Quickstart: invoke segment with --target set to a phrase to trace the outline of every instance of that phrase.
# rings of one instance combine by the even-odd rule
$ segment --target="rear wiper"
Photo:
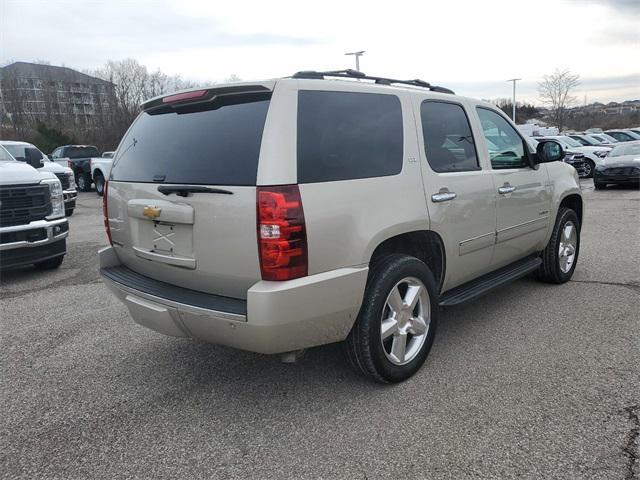
[[[174,193],[180,196],[187,197],[191,193],[201,193],[224,194],[230,195],[234,193],[227,190],[216,188],[203,186],[185,185],[181,185],[169,186],[161,185],[156,189],[161,193],[168,195]]]

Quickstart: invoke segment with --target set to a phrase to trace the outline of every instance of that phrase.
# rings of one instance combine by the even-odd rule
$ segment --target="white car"
[[[109,176],[113,162],[112,156],[106,158],[103,153],[103,157],[91,158],[90,164],[92,181],[95,184],[96,192],[99,196],[103,196],[105,182],[109,177]]]
[[[63,190],[64,203],[66,216],[72,216],[76,203],[77,192],[75,180],[73,172],[70,168],[61,165],[49,159],[49,157],[32,144],[20,141],[10,141],[0,140],[0,143],[16,160],[25,162],[27,157],[27,149],[32,149],[38,152],[42,155],[43,165],[39,170],[52,172],[60,180]]]
[[[612,148],[609,146],[584,146],[576,140],[566,135],[564,136],[553,136],[541,137],[542,139],[555,140],[561,144],[564,150],[570,150],[574,152],[578,152],[584,154],[585,158],[584,177],[588,178],[592,178],[595,167],[603,162],[603,160]]]

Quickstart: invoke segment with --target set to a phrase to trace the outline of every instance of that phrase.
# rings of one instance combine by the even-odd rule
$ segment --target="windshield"
[[[26,152],[25,154],[27,148],[32,149],[38,150],[43,156],[43,160],[49,160],[44,154],[33,145],[29,144],[14,144],[12,145],[3,145],[8,152],[17,160],[25,161],[26,157]]]
[[[570,147],[582,147],[583,145],[579,142],[572,138],[567,136],[562,136],[557,139],[564,143]]]
[[[584,135],[583,139],[584,138],[588,141],[592,142],[592,144],[599,145],[600,145],[604,142],[592,135]]]
[[[610,157],[616,157],[628,155],[640,155],[640,143],[629,144],[619,145],[613,148],[609,154]]]
[[[1,145],[0,146],[0,161],[15,161],[15,160],[7,150]]]
[[[68,147],[65,152],[67,157],[72,159],[81,158],[94,157],[98,157],[99,153],[96,147],[90,146],[85,147]]]

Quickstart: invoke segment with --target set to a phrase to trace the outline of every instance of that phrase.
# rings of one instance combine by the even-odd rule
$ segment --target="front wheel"
[[[391,254],[378,259],[373,266],[370,272],[360,313],[344,345],[346,353],[353,367],[360,373],[379,382],[390,383],[400,382],[407,379],[417,372],[427,358],[435,336],[438,316],[438,289],[434,278],[428,267],[421,261],[414,257],[396,254]]]
[[[574,210],[563,207],[559,209],[556,221],[550,240],[542,254],[542,264],[537,272],[538,278],[546,282],[559,284],[567,282],[572,276],[576,267],[578,258],[580,243],[580,224],[577,215]]]
[[[585,178],[592,178],[595,167],[595,166],[594,162],[590,160],[586,160],[584,165],[583,176]]]
[[[49,270],[58,268],[62,263],[65,255],[61,255],[56,257],[39,262],[34,264],[35,267],[40,270]]]

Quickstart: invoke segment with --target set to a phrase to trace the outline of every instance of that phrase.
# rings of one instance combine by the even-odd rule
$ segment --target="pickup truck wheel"
[[[60,256],[45,260],[34,264],[35,267],[40,270],[46,270],[55,269],[59,267],[62,263],[65,255],[60,255]]]
[[[577,215],[573,210],[566,208],[560,208],[557,217],[550,240],[542,254],[542,264],[537,272],[538,279],[546,282],[559,284],[567,282],[572,276],[577,264],[580,244],[580,224]]]
[[[76,175],[76,180],[77,186],[80,191],[87,192],[91,190],[91,186],[92,182],[91,177],[89,174],[85,173],[78,173],[78,175]]]
[[[66,209],[65,212],[65,216],[68,217],[72,216],[74,211],[73,207],[72,209]]]
[[[431,348],[435,335],[439,310],[438,305],[438,291],[434,277],[427,266],[421,261],[411,256],[392,254],[380,258],[373,266],[369,275],[360,313],[344,345],[345,351],[353,367],[360,373],[379,382],[388,383],[396,383],[407,379],[417,372],[426,359]]]
[[[102,175],[96,175],[95,178],[95,184],[96,192],[98,196],[103,196],[104,192],[104,179]]]

